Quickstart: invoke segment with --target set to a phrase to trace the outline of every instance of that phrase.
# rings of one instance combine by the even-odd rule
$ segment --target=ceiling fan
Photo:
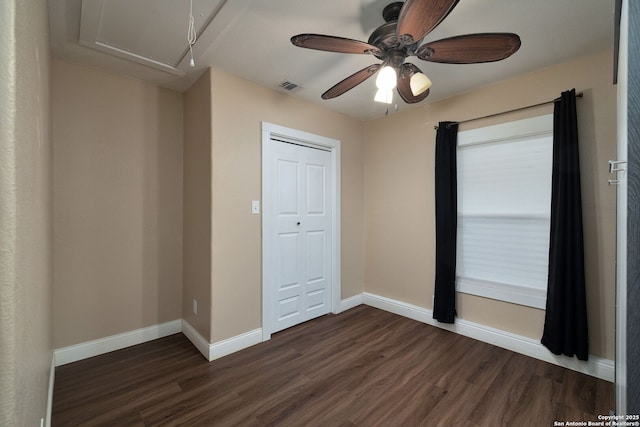
[[[508,33],[482,33],[461,35],[430,42],[420,45],[426,35],[442,22],[454,8],[460,0],[408,0],[404,2],[394,2],[385,7],[382,14],[386,23],[375,29],[366,43],[358,40],[321,34],[300,34],[292,37],[291,41],[295,46],[331,52],[373,55],[383,63],[371,65],[355,73],[341,81],[322,94],[322,99],[331,99],[341,95],[361,83],[381,70],[376,82],[379,89],[376,99],[391,104],[392,90],[395,86],[401,98],[407,103],[418,103],[428,96],[431,83],[416,65],[404,62],[408,56],[414,56],[425,61],[454,64],[467,64],[499,61],[507,58],[519,49],[521,42],[518,34]]]

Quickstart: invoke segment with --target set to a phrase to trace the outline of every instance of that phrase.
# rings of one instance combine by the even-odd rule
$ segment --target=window
[[[481,296],[544,309],[546,301],[550,223],[553,124],[553,115],[546,115],[458,133],[457,169],[458,173],[458,218],[456,287],[459,292]]]

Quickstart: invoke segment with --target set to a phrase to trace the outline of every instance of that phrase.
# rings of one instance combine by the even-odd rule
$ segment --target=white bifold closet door
[[[275,227],[272,235],[264,237],[272,240],[270,245],[273,265],[269,266],[272,270],[272,332],[276,332],[330,312],[331,290],[331,210],[330,183],[331,153],[324,150],[272,140],[271,191],[272,196],[271,211],[265,214],[273,215]]]

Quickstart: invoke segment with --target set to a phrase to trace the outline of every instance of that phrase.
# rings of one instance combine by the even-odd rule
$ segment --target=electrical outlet
[[[196,299],[193,299],[192,304],[192,308],[194,316],[195,315],[197,315],[198,303]]]

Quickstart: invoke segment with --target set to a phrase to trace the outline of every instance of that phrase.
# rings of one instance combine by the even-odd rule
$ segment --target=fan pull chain
[[[389,114],[389,110],[388,107],[385,107],[385,115],[388,115]],[[395,104],[394,109],[395,112],[399,111],[398,110],[398,104]]]
[[[195,30],[193,12],[193,0],[190,0],[190,6],[189,21],[187,35],[187,39],[189,46],[190,53],[191,57],[190,62],[190,67],[195,67],[195,62],[193,56],[193,52],[192,47],[195,43],[197,39],[197,35]]]

